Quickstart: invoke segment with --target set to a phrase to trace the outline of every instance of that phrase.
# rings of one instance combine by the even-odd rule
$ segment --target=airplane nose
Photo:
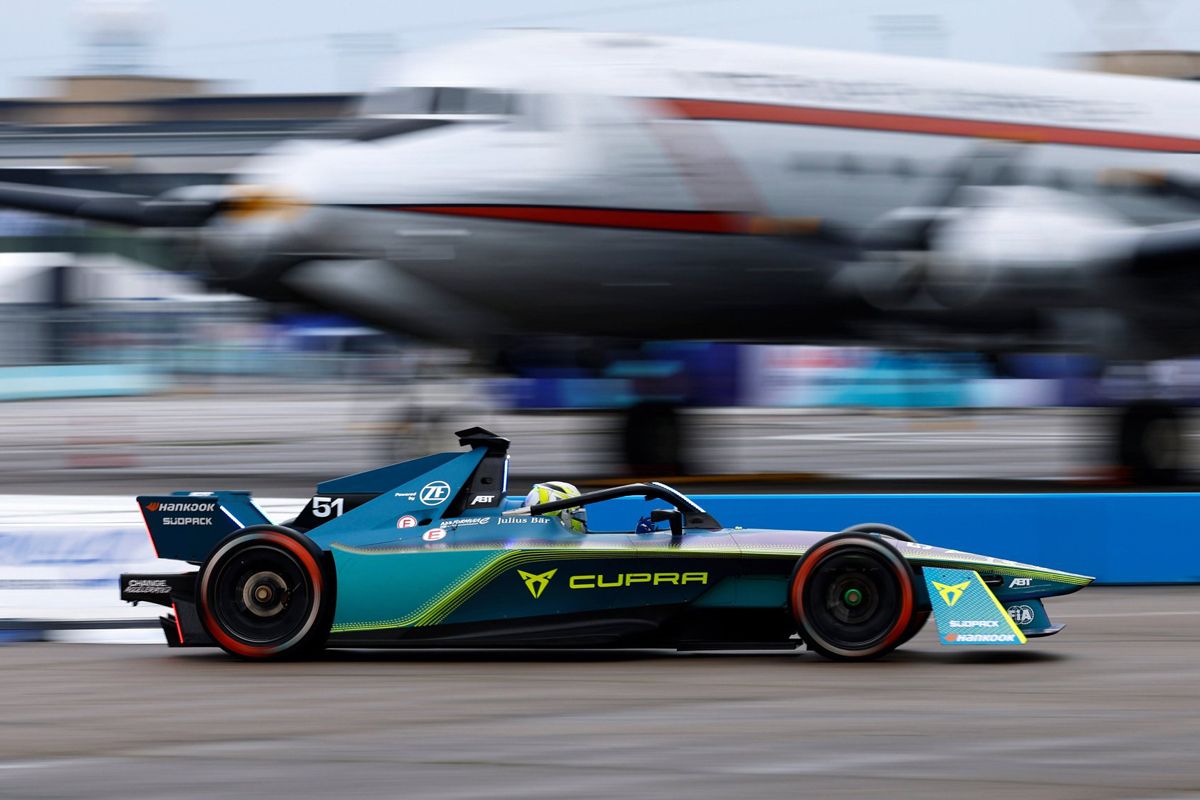
[[[235,187],[219,204],[218,211],[202,232],[200,268],[214,277],[225,281],[246,279],[264,271],[275,271],[279,266],[295,262],[298,254],[309,248],[305,242],[305,218],[311,205],[289,193],[263,187]]]
[[[231,222],[273,220],[291,220],[303,214],[311,206],[308,202],[285,190],[252,185],[235,187],[229,196],[220,203],[218,214],[224,219]]]

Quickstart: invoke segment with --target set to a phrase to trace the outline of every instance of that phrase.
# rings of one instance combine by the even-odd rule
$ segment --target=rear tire
[[[914,575],[909,564],[893,545],[878,536],[861,533],[839,533],[818,542],[797,562],[789,592],[789,605],[801,638],[809,649],[832,660],[868,660],[886,655],[916,633],[924,621],[917,607]]]
[[[221,542],[202,566],[197,578],[197,607],[203,627],[218,645],[228,653],[248,659],[277,659],[304,656],[322,648],[329,634],[334,604],[334,586],[324,553],[306,536],[288,528],[273,526],[254,526],[235,532]]]

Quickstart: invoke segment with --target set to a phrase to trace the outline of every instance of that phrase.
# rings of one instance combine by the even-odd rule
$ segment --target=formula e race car
[[[181,493],[137,498],[158,556],[200,565],[195,572],[120,576],[122,599],[159,603],[172,611],[160,620],[169,646],[219,646],[234,655],[255,659],[303,655],[324,647],[792,649],[802,646],[833,659],[869,659],[884,655],[915,636],[933,612],[942,644],[1024,644],[1027,638],[1055,634],[1041,599],[1076,591],[1093,580],[1088,577],[919,543],[895,528],[867,523],[838,533],[725,527],[690,498],[661,483],[637,483],[527,506],[506,496],[509,441],[479,427],[457,433],[463,451],[442,453],[323,482],[295,520],[273,525],[244,492]],[[633,515],[645,500],[662,507],[648,508],[635,530],[580,532],[566,523],[562,512],[603,502],[626,504]]]

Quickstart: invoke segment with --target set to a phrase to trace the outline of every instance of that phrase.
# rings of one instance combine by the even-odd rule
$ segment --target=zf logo
[[[449,498],[451,491],[449,484],[444,481],[434,481],[425,485],[420,491],[418,495],[420,502],[428,506],[437,506],[444,502]]]

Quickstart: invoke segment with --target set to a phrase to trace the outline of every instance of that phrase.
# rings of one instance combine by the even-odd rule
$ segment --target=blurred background
[[[715,486],[943,485],[1172,486],[1192,480],[1190,407],[1200,394],[1191,278],[1147,258],[1114,267],[1108,252],[1138,251],[1165,224],[1186,224],[1198,209],[1187,176],[1196,156],[1172,151],[1168,168],[1126,150],[1040,144],[1026,132],[944,139],[806,128],[735,135],[722,121],[687,136],[667,114],[576,114],[605,98],[675,96],[693,89],[667,84],[698,64],[725,72],[699,73],[732,102],[788,70],[834,78],[851,105],[907,105],[904,81],[981,91],[955,113],[1075,131],[1079,125],[1179,137],[1179,97],[1128,84],[1064,83],[1036,104],[1042,73],[1012,73],[1004,96],[996,73],[928,78],[931,61],[866,63],[857,68],[817,53],[790,67],[776,50],[645,45],[667,35],[1072,70],[1157,76],[1181,85],[1200,74],[1200,10],[1188,2],[1081,0],[979,4],[853,0],[834,6],[717,0],[427,5],[403,10],[384,2],[293,5],[286,15],[267,5],[48,0],[0,32],[0,484],[6,493],[131,493],[197,484],[302,495],[316,480],[453,446],[452,430],[480,423],[512,438],[516,474],[598,482],[635,473]],[[761,242],[694,246],[695,238],[605,222],[572,239],[560,224],[530,224],[529,209],[583,207],[737,211]],[[432,146],[434,136],[482,136],[505,126],[524,129],[522,146],[487,160],[482,139]],[[584,39],[520,39],[536,27],[635,32],[646,40]],[[340,148],[353,154],[313,179],[297,155]],[[448,204],[495,207],[508,202],[503,221],[446,216]],[[510,34],[517,52],[563,61],[553,80],[535,56],[523,69],[503,54]],[[312,219],[318,201],[386,220]],[[799,202],[777,170],[816,187]],[[616,261],[622,266],[594,287],[586,279]],[[1190,258],[1191,241],[1167,255]]]
[[[514,797],[771,797],[792,796],[1098,798],[1174,796],[1197,785],[1199,564],[1191,528],[1200,455],[1193,415],[1200,383],[1200,4],[1191,0],[463,0],[439,3],[193,0],[41,0],[7,7],[0,33],[0,646],[0,797],[130,797],[299,796]],[[163,647],[158,606],[119,601],[117,575],[161,571],[135,495],[249,489],[270,519],[294,517],[322,480],[457,446],[452,432],[478,424],[511,439],[513,496],[535,481],[568,480],[586,489],[658,477],[698,497],[726,493],[775,527],[836,529],[872,520],[896,523],[923,541],[1095,575],[1104,586],[1055,600],[1050,615],[1069,629],[1027,648],[939,649],[930,638],[875,664],[823,664],[813,654],[340,651],[310,662],[262,665]]]

